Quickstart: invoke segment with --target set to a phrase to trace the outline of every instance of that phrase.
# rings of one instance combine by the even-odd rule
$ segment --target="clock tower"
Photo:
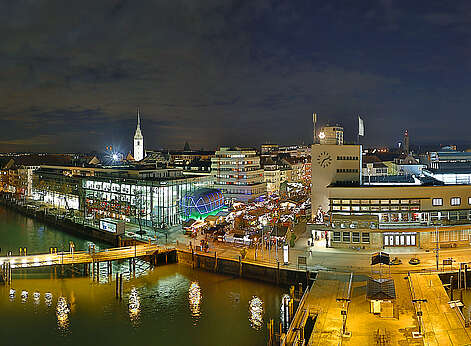
[[[144,145],[143,136],[141,132],[140,123],[140,118],[139,107],[137,110],[137,126],[134,137],[134,157],[135,161],[139,161],[143,159],[144,157]]]
[[[333,187],[343,185],[353,186],[361,184],[362,148],[360,145],[313,144],[311,155],[312,160],[311,169],[312,178],[311,197],[311,208],[314,218],[319,208],[325,212],[329,210],[329,187]]]

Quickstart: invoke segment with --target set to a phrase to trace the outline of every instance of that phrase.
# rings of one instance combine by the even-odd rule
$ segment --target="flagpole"
[[[358,125],[357,140],[357,145],[360,145],[360,116],[358,116]]]

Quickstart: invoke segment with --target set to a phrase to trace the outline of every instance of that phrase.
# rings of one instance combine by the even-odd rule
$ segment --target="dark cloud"
[[[98,150],[118,140],[125,151],[129,150],[134,129],[136,106],[141,107],[146,147],[182,147],[187,140],[195,147],[213,148],[225,144],[257,145],[264,141],[284,143],[309,143],[311,139],[311,114],[316,111],[322,121],[341,122],[347,129],[347,138],[355,138],[355,115],[362,114],[366,122],[367,142],[373,144],[392,144],[407,127],[416,141],[451,141],[458,136],[467,137],[466,129],[471,123],[466,114],[469,107],[469,42],[471,7],[464,1],[445,3],[436,1],[400,3],[392,1],[366,1],[355,4],[345,1],[308,1],[282,2],[273,0],[229,1],[214,0],[134,1],[0,1],[0,116],[4,124],[0,131],[0,150],[35,150],[35,140],[42,151]],[[449,119],[461,124],[454,128]]]

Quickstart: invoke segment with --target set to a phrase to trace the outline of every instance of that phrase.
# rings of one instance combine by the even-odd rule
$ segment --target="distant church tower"
[[[143,159],[144,157],[144,151],[143,138],[140,127],[140,118],[139,109],[138,107],[137,114],[137,121],[138,119],[136,131],[134,137],[134,157],[135,161],[139,161]]]
[[[410,152],[410,140],[407,128],[405,131],[404,138],[404,150],[407,156]]]

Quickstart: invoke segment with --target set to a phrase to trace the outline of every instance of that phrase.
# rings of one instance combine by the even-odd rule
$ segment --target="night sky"
[[[461,143],[469,140],[471,93],[470,73],[471,1],[276,1],[262,0],[234,1],[214,0],[120,1],[84,1],[0,0],[0,151],[102,151],[108,144],[125,151],[130,150],[136,123],[136,107],[140,105],[146,149],[170,148],[181,149],[187,140],[194,149],[213,149],[221,145],[257,146],[264,142],[287,144],[312,143],[312,113],[317,111],[321,123],[342,123],[346,129],[346,139],[353,139],[356,134],[356,116],[361,113],[366,127],[365,145],[392,145],[400,140],[405,129],[409,129],[412,143]]]

